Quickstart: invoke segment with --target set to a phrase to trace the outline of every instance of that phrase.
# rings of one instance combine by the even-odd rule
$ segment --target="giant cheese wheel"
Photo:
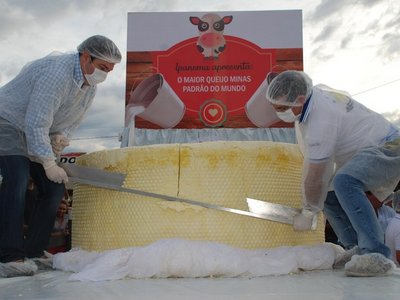
[[[81,156],[77,161],[79,165],[97,168],[112,172],[126,173],[125,187],[194,200],[247,211],[246,196],[294,207],[301,207],[301,189],[302,157],[297,144],[292,144],[262,141],[263,142],[211,142],[191,144],[169,144],[132,147],[95,152]],[[250,217],[176,202],[165,201],[124,192],[120,192],[81,184],[74,184],[72,246],[87,250],[96,251],[127,247],[143,246],[161,239],[174,238],[220,242],[237,247],[250,249],[313,244],[324,241],[324,225],[323,216],[319,217],[317,231],[295,232],[290,225]]]

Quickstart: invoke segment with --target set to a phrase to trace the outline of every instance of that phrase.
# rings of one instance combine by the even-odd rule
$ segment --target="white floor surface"
[[[97,282],[87,282],[67,281],[70,273],[59,271],[42,271],[32,277],[6,278],[0,280],[0,300],[19,299],[69,299],[78,300],[83,299],[88,300],[93,299],[100,300],[105,299],[174,300],[214,299],[219,300],[257,299],[280,300],[300,299],[315,300],[342,299],[357,300],[382,299],[389,300],[400,299],[400,269],[397,268],[394,275],[385,277],[365,278],[346,277],[343,270],[334,270],[306,272],[281,276],[270,276],[254,278],[209,278],[187,279],[183,278],[175,279],[131,279]]]

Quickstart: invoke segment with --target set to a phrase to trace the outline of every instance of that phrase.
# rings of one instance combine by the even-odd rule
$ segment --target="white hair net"
[[[266,97],[272,104],[290,106],[302,106],[297,101],[298,96],[305,96],[306,100],[311,94],[313,85],[311,79],[306,73],[299,71],[294,71],[285,71],[276,76],[271,82],[267,88]]]
[[[90,55],[96,58],[106,61],[110,63],[119,63],[121,60],[121,54],[119,50],[113,41],[104,36],[98,35],[90,37],[83,41],[77,48],[78,52],[81,53],[88,51]]]

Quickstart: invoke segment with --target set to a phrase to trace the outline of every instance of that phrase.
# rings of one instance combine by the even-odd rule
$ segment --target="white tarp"
[[[296,273],[302,270],[322,270],[331,269],[335,258],[338,254],[344,251],[341,247],[330,243],[324,243],[313,246],[304,246],[282,247],[271,249],[259,249],[253,250],[241,249],[214,242],[200,241],[192,241],[180,239],[164,239],[144,247],[125,248],[100,252],[91,252],[75,249],[65,253],[56,254],[53,258],[53,268],[73,272],[68,280],[87,281],[102,281],[129,278],[172,278],[227,277],[257,277],[271,275],[280,275]]]

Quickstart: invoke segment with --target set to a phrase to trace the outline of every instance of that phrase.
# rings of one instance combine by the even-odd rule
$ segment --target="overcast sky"
[[[323,83],[337,89],[348,91],[355,99],[400,125],[399,119],[400,63],[400,6],[397,0],[254,0],[145,0],[0,0],[0,87],[13,78],[26,62],[42,57],[53,51],[72,51],[83,40],[92,35],[99,34],[107,36],[117,44],[123,55],[122,61],[99,87],[98,94],[83,123],[77,131],[71,144],[66,150],[90,152],[103,149],[118,148],[120,144],[116,136],[122,132],[124,120],[125,74],[127,35],[127,12],[210,11],[274,10],[301,9],[303,14],[303,34],[304,70],[312,77],[314,84]],[[101,139],[93,138],[98,136],[107,137]]]

